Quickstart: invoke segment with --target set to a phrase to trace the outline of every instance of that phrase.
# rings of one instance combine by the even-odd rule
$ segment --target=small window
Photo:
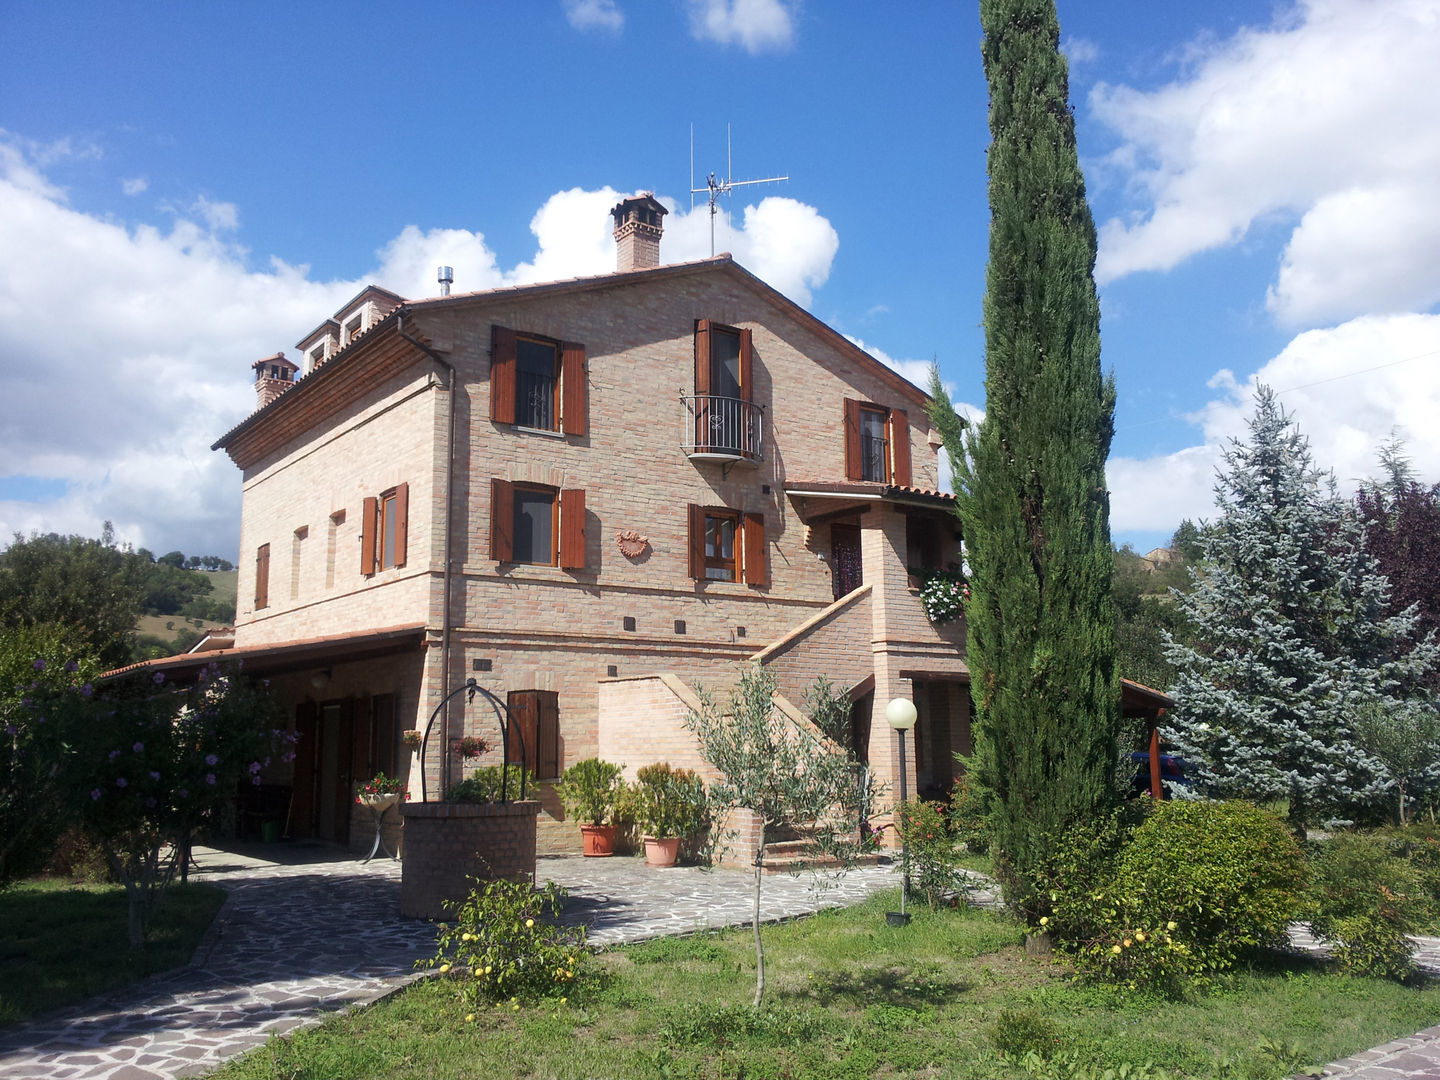
[[[571,342],[564,342],[495,325],[492,329],[490,386],[490,413],[492,421],[533,429],[562,432],[567,435],[585,435],[588,431],[588,383],[585,346]]]
[[[358,337],[364,327],[364,323],[363,314],[358,314],[344,326],[343,344],[348,344]]]
[[[515,415],[517,425],[543,430],[554,430],[558,429],[559,407],[558,397],[561,357],[558,343],[520,336],[516,344],[516,396]]]
[[[529,488],[516,485],[514,492],[513,562],[552,565],[556,562],[555,538],[558,534],[558,492],[552,488]]]
[[[407,560],[408,508],[408,484],[401,484],[377,497],[367,497],[364,501],[362,516],[362,573],[368,576],[380,570],[403,567]]]
[[[258,610],[268,607],[268,586],[270,559],[270,544],[266,543],[258,548],[256,558],[255,597],[254,608]]]
[[[768,584],[764,519],[763,514],[742,512],[723,507],[715,508],[691,505],[689,509],[690,576],[698,580],[742,582],[754,585]]]
[[[541,780],[557,779],[561,772],[560,765],[558,723],[558,695],[556,691],[525,690],[510,692],[507,696],[509,727],[505,756],[507,761],[518,764],[523,762]]]
[[[907,486],[911,483],[910,431],[907,411],[845,399],[843,416],[845,473],[847,479]]]

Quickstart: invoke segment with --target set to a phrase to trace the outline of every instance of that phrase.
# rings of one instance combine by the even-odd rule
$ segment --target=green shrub
[[[1302,907],[1308,870],[1302,851],[1283,821],[1266,811],[1242,802],[1174,802],[1159,804],[1114,855],[1110,884],[1081,895],[1068,895],[1057,909],[1058,931],[1082,970],[1125,987],[1175,992],[1230,968],[1245,949],[1282,942],[1286,925]],[[1106,844],[1103,838],[1094,847],[1100,866]]]
[[[912,891],[919,893],[932,910],[941,906],[953,896],[966,894],[971,882],[959,863],[959,853],[940,805],[932,802],[921,801],[905,804],[899,808],[898,820],[899,830],[907,851]]]
[[[544,919],[558,916],[566,892],[552,881],[539,891],[526,881],[497,880],[483,883],[456,906],[455,922],[441,926],[435,958],[419,963],[458,981],[463,998],[471,1004],[517,997],[533,998],[566,994],[588,956],[584,927],[566,929]]]
[[[989,818],[991,797],[989,792],[976,783],[968,768],[957,777],[952,787],[949,814],[951,831],[956,840],[964,844],[967,851],[977,854],[987,854],[991,845]],[[968,764],[962,759],[961,764]]]
[[[704,781],[693,770],[672,768],[668,763],[657,763],[640,768],[637,772],[637,782],[634,788],[638,820],[646,834],[652,837],[687,837],[703,828],[707,815],[707,801]]]
[[[1407,937],[1420,929],[1430,910],[1423,874],[1405,858],[1395,855],[1385,837],[1365,834],[1340,834],[1322,844],[1314,861],[1312,895],[1314,908],[1310,926],[1317,938],[1333,944],[1334,956],[1341,970],[1354,975],[1403,979],[1413,972],[1413,947]]]
[[[476,770],[468,777],[452,785],[446,790],[445,801],[453,803],[490,803],[502,801],[502,770],[500,766],[487,766]],[[506,789],[509,800],[519,799],[522,788],[522,771],[526,798],[535,798],[535,776],[521,765],[512,765],[508,767],[508,783]]]
[[[622,778],[623,766],[593,758],[580,761],[568,768],[556,786],[556,791],[563,803],[568,814],[576,818],[583,824],[602,825],[614,820],[616,801],[624,787]]]
[[[1062,1034],[1053,1022],[1032,1009],[1008,1009],[1003,1010],[990,1027],[989,1036],[991,1043],[1001,1055],[1012,1061],[1019,1062],[1028,1055],[1033,1055],[1046,1062],[1054,1055]]]

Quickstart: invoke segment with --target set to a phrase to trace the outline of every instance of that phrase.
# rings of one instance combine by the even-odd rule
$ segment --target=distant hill
[[[140,656],[150,658],[175,655],[186,651],[211,630],[233,625],[238,583],[238,571],[181,570],[156,564],[155,576],[167,579],[164,583],[180,588],[151,589],[151,607],[136,622]],[[163,607],[175,609],[170,611],[156,610]]]

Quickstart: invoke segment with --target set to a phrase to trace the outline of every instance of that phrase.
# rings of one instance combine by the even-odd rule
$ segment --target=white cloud
[[[1440,201],[1433,198],[1435,176],[1440,167],[1440,63],[1440,7],[1432,0],[1305,0],[1264,28],[1244,28],[1229,39],[1196,44],[1184,77],[1150,92],[1100,83],[1089,99],[1096,116],[1120,135],[1120,146],[1101,164],[1097,177],[1118,174],[1145,209],[1129,217],[1109,219],[1102,227],[1097,277],[1102,283],[1141,270],[1166,270],[1198,252],[1235,244],[1259,221],[1298,219],[1269,302],[1277,318],[1297,326],[1335,322],[1373,309],[1396,310],[1440,301]]]
[[[1359,479],[1379,475],[1376,451],[1392,430],[1399,434],[1418,473],[1430,484],[1440,479],[1440,358],[1440,315],[1363,316],[1333,328],[1305,331],[1241,384],[1228,370],[1217,373],[1210,385],[1220,393],[1189,419],[1201,428],[1203,444],[1149,459],[1111,457],[1107,472],[1112,493],[1112,530],[1171,530],[1184,518],[1213,517],[1214,474],[1229,438],[1244,437],[1257,382],[1271,386],[1309,440],[1317,466],[1334,470],[1342,491],[1351,492]]]
[[[613,32],[619,32],[624,26],[624,15],[614,0],[561,0],[568,21],[573,28],[580,30],[598,29]]]
[[[537,253],[506,271],[477,231],[407,227],[376,252],[377,267],[349,279],[312,282],[306,268],[274,260],[259,270],[250,266],[236,236],[241,216],[233,203],[200,197],[166,229],[147,224],[129,227],[72,209],[64,192],[50,183],[25,142],[0,136],[0,356],[4,356],[4,409],[0,411],[0,545],[17,529],[98,534],[103,520],[113,520],[121,537],[138,545],[233,556],[238,535],[239,477],[229,460],[208,446],[254,408],[250,363],[292,344],[370,281],[412,298],[436,295],[435,266],[454,266],[457,292],[607,272],[616,266],[609,211],[624,195],[612,189],[561,191],[550,197],[531,220]],[[787,199],[747,207],[743,227],[724,226],[728,245],[752,271],[802,302],[825,280],[839,242],[833,229],[813,208]],[[668,262],[709,255],[704,208],[666,220],[691,220],[689,249],[667,233],[661,256]],[[16,497],[38,485],[61,492],[52,499]]]
[[[148,189],[148,180],[143,177],[135,177],[137,178],[124,179],[121,185],[123,193],[128,196],[133,196],[138,195],[144,192]]]
[[[1060,47],[1072,66],[1092,62],[1098,59],[1100,55],[1100,49],[1097,43],[1087,38],[1067,36],[1062,39]]]
[[[725,45],[738,45],[751,54],[789,49],[794,42],[794,26],[792,12],[783,0],[690,0],[691,35],[699,40],[710,40]]]

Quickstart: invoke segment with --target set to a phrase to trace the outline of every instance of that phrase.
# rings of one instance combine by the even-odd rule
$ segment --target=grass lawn
[[[334,1080],[338,1078],[673,1077],[738,1078],[1009,1077],[1020,1069],[997,1052],[990,1034],[1003,1010],[1029,1011],[1043,1029],[1041,1041],[1107,1064],[1151,1062],[1188,1077],[1277,1078],[1423,1028],[1440,1018],[1440,989],[1334,977],[1310,961],[1280,961],[1228,977],[1211,992],[1180,1003],[1121,997],[1105,989],[1073,985],[1062,965],[1024,956],[1019,929],[1000,915],[973,911],[919,912],[909,928],[888,928],[882,916],[899,899],[893,893],[863,905],[765,929],[768,983],[765,1007],[752,1013],[753,946],[747,929],[656,941],[596,956],[588,985],[573,985],[568,1002],[482,1008],[470,1023],[450,980],[429,980],[371,1008],[331,1018],[318,1028],[277,1040],[211,1075],[228,1080]],[[1302,1046],[1295,1059],[1264,1046]]]
[[[68,882],[30,881],[0,892],[0,1025],[10,1024],[187,963],[224,900],[224,891],[213,886],[194,884],[172,886],[150,922],[145,949],[133,952],[128,948],[127,905],[123,887],[116,885],[75,885]]]

